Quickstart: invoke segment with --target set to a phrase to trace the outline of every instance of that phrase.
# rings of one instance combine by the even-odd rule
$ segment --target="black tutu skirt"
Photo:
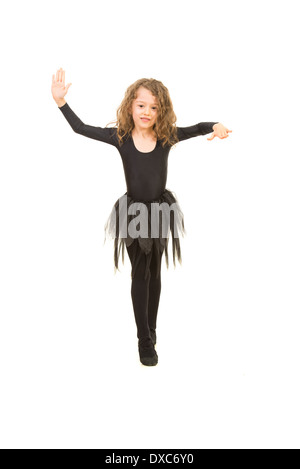
[[[145,202],[141,201],[135,200],[126,193],[116,201],[105,225],[105,242],[107,238],[114,239],[114,271],[118,270],[120,254],[122,254],[122,261],[124,265],[124,246],[128,247],[135,242],[135,248],[131,275],[134,279],[137,264],[140,256],[144,253],[146,258],[145,280],[150,272],[149,268],[151,259],[153,255],[158,256],[165,251],[166,266],[169,267],[168,245],[171,232],[172,242],[173,264],[176,266],[176,256],[180,264],[182,262],[179,236],[186,233],[184,225],[184,216],[174,193],[166,188],[158,199]],[[159,262],[157,262],[157,277],[159,274]]]

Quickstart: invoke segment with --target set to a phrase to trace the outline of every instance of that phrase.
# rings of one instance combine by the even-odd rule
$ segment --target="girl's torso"
[[[158,199],[166,188],[167,175],[168,169],[168,157],[171,146],[165,146],[163,149],[160,140],[149,142],[148,150],[144,144],[143,150],[141,147],[137,147],[138,143],[132,136],[129,136],[122,146],[119,146],[118,149],[122,159],[126,182],[128,195],[138,201],[149,201]]]

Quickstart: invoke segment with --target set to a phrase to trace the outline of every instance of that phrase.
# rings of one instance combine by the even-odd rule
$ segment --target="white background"
[[[0,446],[9,448],[300,448],[299,305],[300,256],[299,195],[299,29],[297,1],[195,1],[50,1],[7,2],[1,8],[1,60],[0,261],[1,288],[0,361]],[[114,203],[126,190],[121,157],[115,147],[75,134],[51,97],[51,78],[61,66],[66,72],[66,83],[72,83],[65,100],[85,123],[102,127],[114,119],[127,87],[141,77],[161,79],[170,92],[179,127],[203,121],[220,121],[232,131],[228,139],[207,141],[208,134],[181,142],[170,152],[167,188],[175,192],[185,216],[187,236],[181,241],[183,264],[167,269],[163,258],[161,299],[158,314],[157,337],[158,366],[147,368],[139,363],[136,330],[130,294],[130,264],[127,255],[119,273],[113,273],[113,242],[103,244],[105,223]]]

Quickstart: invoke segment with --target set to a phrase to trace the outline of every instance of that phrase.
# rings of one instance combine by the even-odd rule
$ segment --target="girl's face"
[[[135,125],[139,130],[143,130],[152,128],[155,123],[157,119],[158,107],[158,102],[156,97],[147,89],[143,87],[140,87],[137,92],[137,98],[133,101],[132,106],[132,115]]]

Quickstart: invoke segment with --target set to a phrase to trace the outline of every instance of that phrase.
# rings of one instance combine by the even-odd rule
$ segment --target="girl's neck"
[[[144,140],[155,139],[156,137],[155,133],[152,129],[138,130],[135,128],[132,131],[132,136],[133,136],[141,140],[146,139]]]

